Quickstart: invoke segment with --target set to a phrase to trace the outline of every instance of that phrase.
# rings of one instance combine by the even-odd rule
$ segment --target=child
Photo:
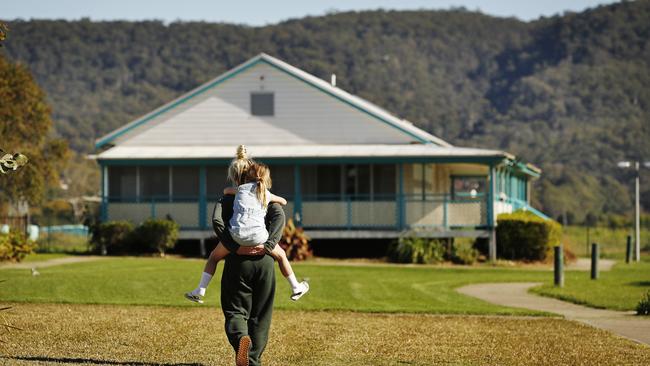
[[[229,187],[224,190],[224,194],[236,194],[233,206],[233,215],[230,221],[230,233],[234,241],[243,246],[256,246],[265,242],[269,235],[265,225],[265,218],[268,204],[275,202],[286,206],[287,201],[283,198],[273,194],[268,190],[271,186],[270,171],[266,165],[252,162],[239,181],[241,183],[237,188]],[[230,253],[220,242],[210,255],[205,267],[198,287],[194,290],[185,294],[186,299],[200,303],[204,302],[202,298],[210,281],[216,270],[217,262]],[[307,281],[298,282],[284,250],[277,244],[270,254],[278,262],[281,272],[287,279],[292,289],[291,300],[296,301],[310,290]]]

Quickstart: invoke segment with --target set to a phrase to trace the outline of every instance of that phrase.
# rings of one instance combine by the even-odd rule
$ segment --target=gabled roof
[[[240,65],[168,103],[133,121],[97,139],[95,146],[99,148],[112,142],[117,138],[130,132],[159,116],[164,114],[193,98],[198,96],[255,65],[265,63],[301,81],[342,102],[347,104],[360,111],[365,113],[378,120],[391,126],[419,142],[425,144],[432,144],[444,147],[453,147],[449,143],[415,126],[411,122],[397,117],[385,110],[363,99],[346,92],[321,79],[267,54],[261,53]]]

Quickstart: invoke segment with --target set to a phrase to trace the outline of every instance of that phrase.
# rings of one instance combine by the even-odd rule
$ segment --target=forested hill
[[[91,151],[93,139],[143,114],[263,51],[327,80],[335,72],[339,87],[369,100],[457,145],[505,149],[542,167],[543,177],[536,185],[536,204],[551,215],[582,221],[587,213],[628,213],[632,205],[631,173],[616,169],[615,162],[623,158],[650,157],[650,0],[611,5],[527,23],[513,19],[497,18],[463,10],[437,11],[377,11],[340,13],[297,19],[261,28],[227,24],[194,23],[57,21],[6,21],[10,27],[4,55],[28,65],[52,103],[56,129],[77,151]],[[642,190],[645,209],[650,209],[650,174],[644,172]]]

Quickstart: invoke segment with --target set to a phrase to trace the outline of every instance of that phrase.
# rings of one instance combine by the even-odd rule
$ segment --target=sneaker
[[[249,352],[251,345],[251,339],[248,335],[240,337],[238,349],[236,355],[236,366],[249,366]]]
[[[201,296],[197,295],[192,292],[188,292],[184,294],[185,298],[191,301],[201,304],[203,304],[203,300],[202,300]]]
[[[307,281],[303,281],[299,284],[302,286],[302,290],[297,292],[295,292],[290,296],[291,300],[296,301],[309,291],[309,285]]]

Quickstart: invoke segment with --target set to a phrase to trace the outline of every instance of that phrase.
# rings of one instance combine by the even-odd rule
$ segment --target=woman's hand
[[[259,245],[251,247],[245,246],[240,246],[237,251],[236,253],[239,255],[254,255],[252,256],[261,255],[265,255],[266,253],[263,245]]]

